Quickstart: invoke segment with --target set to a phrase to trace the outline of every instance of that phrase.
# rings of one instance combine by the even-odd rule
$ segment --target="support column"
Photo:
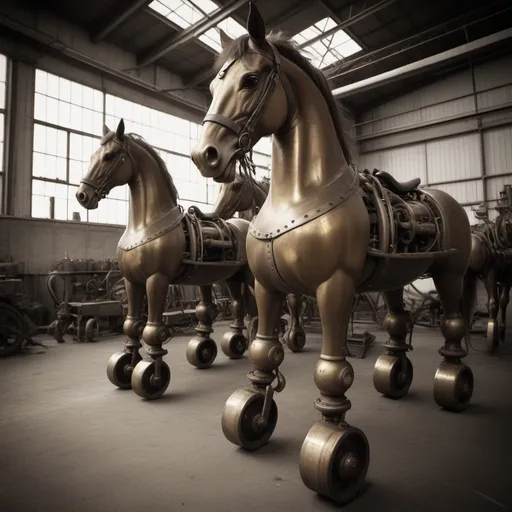
[[[8,82],[7,109],[7,124],[6,143],[7,159],[5,171],[4,214],[20,217],[29,217],[31,213],[31,190],[34,121],[35,66],[13,58],[10,63],[10,74]]]

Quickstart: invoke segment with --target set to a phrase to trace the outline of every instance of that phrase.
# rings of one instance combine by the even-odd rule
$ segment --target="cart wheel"
[[[97,320],[94,318],[90,318],[86,323],[85,328],[85,332],[84,336],[87,342],[94,342],[95,334],[96,336],[99,332],[99,328]]]

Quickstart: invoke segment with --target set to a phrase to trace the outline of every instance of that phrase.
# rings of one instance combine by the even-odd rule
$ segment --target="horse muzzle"
[[[98,208],[99,199],[97,194],[95,190],[89,185],[81,183],[75,195],[77,200],[82,207],[92,210]]]
[[[198,144],[191,152],[191,157],[194,164],[205,178],[212,178],[218,183],[230,183],[235,179],[236,165],[236,160],[239,150],[236,146],[236,141],[230,149],[223,150],[214,144]]]

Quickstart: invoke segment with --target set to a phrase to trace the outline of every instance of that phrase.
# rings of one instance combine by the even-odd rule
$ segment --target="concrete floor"
[[[338,508],[307,489],[301,481],[298,469],[300,446],[311,425],[320,417],[311,404],[318,395],[311,376],[320,350],[320,333],[308,331],[307,351],[299,355],[287,352],[282,368],[288,386],[277,398],[280,419],[271,442],[257,453],[246,453],[225,440],[219,423],[224,402],[234,390],[247,384],[248,359],[230,361],[220,352],[214,367],[205,371],[194,369],[186,362],[185,349],[190,335],[177,337],[169,344],[166,359],[172,370],[172,384],[162,399],[148,403],[131,392],[114,389],[104,373],[110,354],[122,348],[122,337],[106,338],[94,344],[70,342],[63,345],[48,340],[48,349],[32,348],[26,354],[0,360],[0,511],[5,512],[103,512],[108,510],[125,512],[221,511],[225,512],[328,511]],[[357,326],[374,331],[378,337],[365,360],[351,359],[357,376],[349,394],[353,407],[346,418],[365,432],[370,442],[371,460],[365,493],[344,509],[352,511],[465,511],[492,512],[512,509],[512,338],[498,357],[472,351],[466,361],[473,368],[476,384],[471,407],[461,415],[442,411],[434,403],[432,393],[433,376],[441,359],[437,352],[442,340],[439,331],[417,327],[414,336],[415,349],[410,355],[416,375],[408,397],[396,402],[382,397],[372,387],[372,369],[386,335],[372,326]],[[213,336],[219,341],[226,327],[219,323]],[[475,348],[483,348],[482,340],[474,340]]]

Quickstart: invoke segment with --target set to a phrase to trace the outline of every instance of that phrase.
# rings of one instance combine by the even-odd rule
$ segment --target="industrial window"
[[[7,64],[7,60],[4,55],[0,54],[0,212],[2,211],[3,189],[3,182],[4,174],[3,170],[4,154],[3,148],[4,142],[5,111],[6,95],[6,84]]]
[[[141,136],[156,149],[165,162],[178,190],[180,203],[185,209],[194,204],[210,206],[214,204],[220,185],[203,177],[190,159],[191,148],[196,144],[201,126],[196,123],[141,105],[107,94],[106,99],[106,123],[110,129],[115,129],[120,119],[124,118],[126,131],[134,133]]]
[[[219,5],[210,0],[154,0],[149,5],[149,7],[182,28],[185,29],[197,22],[218,9]],[[220,34],[219,29],[224,30],[231,38],[236,38],[246,33],[245,28],[235,21],[232,17],[228,17],[213,28],[200,35],[198,39],[205,44],[217,52],[221,52]]]
[[[345,58],[358,52],[362,49],[350,36],[341,29],[336,30],[337,23],[330,17],[326,17],[292,37],[304,50],[308,54],[313,65],[319,68],[323,68],[341,61]],[[326,33],[325,37],[321,36]]]
[[[75,197],[80,181],[88,169],[91,156],[98,148],[103,125],[103,110],[104,94],[100,91],[46,72],[41,70],[36,70],[34,117],[35,121],[34,130],[32,184],[32,217],[50,218],[50,198],[54,198],[54,218],[62,220],[72,220],[75,212],[79,213],[81,221],[124,225],[127,221],[128,201],[124,188],[112,190],[108,197],[100,202],[97,210],[87,210],[81,207]]]

